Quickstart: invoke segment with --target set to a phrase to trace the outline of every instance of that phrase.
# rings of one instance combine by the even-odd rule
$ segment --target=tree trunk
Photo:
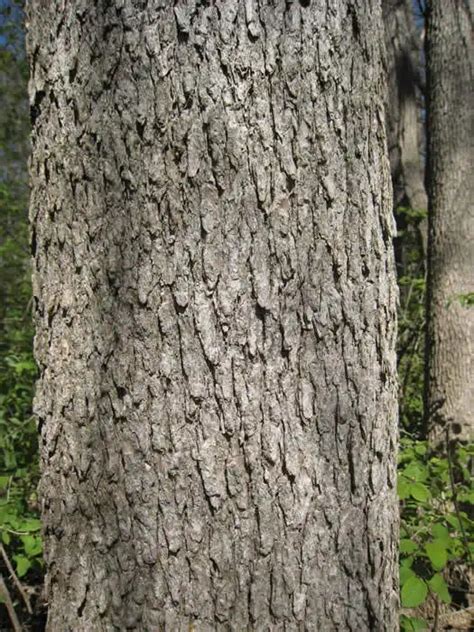
[[[472,24],[474,5],[473,0],[432,0],[428,5],[427,28],[428,163],[427,181],[429,202],[428,306],[425,412],[431,438],[436,444],[445,439],[446,431],[453,438],[472,439],[474,422],[474,391],[472,383],[474,372],[474,310],[462,297],[474,291],[474,180],[472,176],[472,167],[474,163],[473,89],[474,49],[472,43]]]
[[[41,484],[51,631],[141,630],[146,631],[397,630],[397,505],[395,491],[396,408],[394,335],[396,293],[391,248],[391,194],[383,118],[382,26],[379,3],[260,1],[84,0],[51,2],[30,0],[28,12],[33,140],[31,213],[35,264],[36,355],[41,371],[35,406],[41,424],[43,477]]]
[[[421,52],[421,40],[416,30],[412,0],[382,0],[382,4],[387,58],[388,92],[387,121],[387,136],[394,194],[394,208],[403,206],[418,210],[427,209],[427,200],[424,184],[424,171],[421,158],[421,129],[420,107],[421,93],[420,88],[422,81],[420,74]]]

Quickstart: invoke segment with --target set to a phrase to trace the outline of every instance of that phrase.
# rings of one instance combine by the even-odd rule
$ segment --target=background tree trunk
[[[412,0],[382,0],[387,58],[388,90],[387,125],[387,136],[394,194],[394,208],[403,206],[418,210],[427,209],[427,199],[424,184],[424,169],[421,158],[422,134],[420,108],[422,79],[421,74],[421,38],[416,29]]]
[[[418,211],[427,211],[427,198],[424,183],[424,164],[422,158],[423,135],[422,112],[422,91],[423,75],[421,63],[421,37],[416,27],[414,9],[412,0],[382,0],[382,4],[386,49],[388,89],[388,98],[386,112],[387,135],[393,190],[393,205],[397,228],[397,235],[394,241],[396,265],[399,277],[409,275],[413,256],[413,244],[418,244],[426,256],[427,248],[427,222],[425,218],[415,225],[407,219],[406,208]],[[400,287],[402,304],[409,293],[408,288]]]
[[[423,101],[424,61],[422,57],[422,43],[421,16],[417,16],[413,0],[382,0],[382,8],[386,46],[388,93],[386,112],[387,135],[393,190],[393,204],[397,230],[394,240],[395,258],[399,290],[397,350],[399,389],[399,424],[412,433],[423,433],[424,427],[423,412],[423,372],[425,331],[425,288],[427,241],[427,199],[424,186],[423,131]]]
[[[473,0],[433,0],[428,3],[427,32],[428,157],[427,176],[429,211],[428,282],[425,412],[432,440],[436,443],[444,439],[447,428],[452,438],[472,439],[474,420],[474,391],[472,383],[474,372],[474,308],[462,304],[459,296],[474,292],[474,182],[472,168],[474,163],[473,68],[472,24],[474,8]]]
[[[382,26],[379,2],[237,1],[171,3],[167,0],[62,1],[30,1],[28,10],[33,140],[31,217],[35,263],[36,355],[41,371],[35,404],[42,430],[42,495],[51,631],[142,630],[196,631],[227,630],[397,630],[397,504],[395,490],[396,407],[394,333],[396,292],[391,249],[392,205],[383,116]]]

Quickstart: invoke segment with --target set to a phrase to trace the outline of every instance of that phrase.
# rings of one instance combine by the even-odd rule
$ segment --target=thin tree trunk
[[[422,159],[423,129],[421,112],[423,74],[421,63],[422,41],[415,24],[415,18],[412,0],[382,0],[383,19],[385,32],[388,90],[388,96],[386,112],[387,135],[393,190],[393,205],[397,228],[397,235],[394,242],[397,271],[399,277],[410,275],[413,258],[413,244],[418,245],[421,252],[426,255],[427,245],[427,220],[423,219],[415,226],[407,219],[406,208],[421,211],[427,211],[427,198],[424,183],[424,164]],[[402,305],[406,299],[407,289],[402,286],[400,290]]]
[[[330,631],[397,630],[397,571],[395,319],[396,292],[391,247],[391,194],[383,117],[382,25],[379,2],[236,1],[105,0],[30,1],[28,9],[32,115],[34,120],[31,211],[35,265],[36,355],[41,371],[35,405],[42,429],[42,494],[50,631],[144,630]]]
[[[421,157],[422,144],[420,107],[422,78],[421,73],[421,39],[416,30],[412,0],[382,0],[383,16],[387,57],[388,93],[387,118],[387,136],[392,177],[395,210],[401,206],[407,206],[420,211],[427,208],[427,199],[424,184],[424,169]]]
[[[429,432],[434,443],[444,441],[446,429],[452,438],[472,439],[474,423],[474,308],[463,303],[462,297],[474,291],[474,181],[472,171],[474,162],[473,87],[474,51],[472,35],[474,4],[471,0],[432,0],[428,4],[427,27],[428,163],[427,183],[429,200],[428,309],[425,409]]]

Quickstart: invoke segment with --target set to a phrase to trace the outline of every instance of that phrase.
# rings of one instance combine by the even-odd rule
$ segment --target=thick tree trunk
[[[394,331],[396,293],[391,248],[391,194],[383,118],[382,28],[379,2],[201,1],[138,0],[29,2],[30,95],[34,122],[31,213],[35,259],[36,355],[41,371],[35,407],[42,426],[42,484],[50,631],[164,630],[169,631],[254,630],[360,631],[397,629],[397,506],[395,492],[396,409]]]
[[[426,416],[431,437],[435,443],[445,439],[446,429],[452,438],[470,439],[474,438],[474,391],[472,381],[474,373],[474,309],[462,303],[462,296],[474,292],[474,183],[472,168],[474,163],[473,88],[474,53],[472,24],[474,5],[473,0],[431,0],[428,7],[427,26],[428,169],[427,180],[429,203],[428,300],[426,394]]]

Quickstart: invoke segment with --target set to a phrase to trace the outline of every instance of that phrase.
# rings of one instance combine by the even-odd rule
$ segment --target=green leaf
[[[402,567],[407,566],[405,567],[411,568],[414,560],[413,557],[409,557],[401,560],[400,564]]]
[[[422,483],[413,483],[410,487],[410,493],[413,498],[421,502],[425,502],[429,499],[431,495],[429,489]]]
[[[416,482],[423,482],[427,479],[429,474],[426,466],[418,462],[412,462],[405,468],[403,472],[404,476]]]
[[[32,361],[28,360],[22,360],[16,362],[13,367],[17,374],[21,374],[26,371],[35,371],[35,365]]]
[[[400,476],[398,482],[397,487],[398,495],[401,500],[403,500],[409,497],[410,495],[410,489],[411,485],[410,484],[407,480]]]
[[[465,550],[465,545],[461,538],[451,538],[451,540],[449,544],[449,552],[456,557],[462,557]]]
[[[10,507],[10,503],[7,505],[0,505],[0,525],[5,525],[11,527],[15,530],[18,526],[18,520],[17,516],[13,512],[14,508]]]
[[[423,580],[416,576],[409,577],[404,584],[401,591],[401,601],[403,607],[408,608],[416,607],[424,602],[428,593],[428,589],[426,584]]]
[[[447,471],[449,469],[449,465],[447,459],[441,459],[437,457],[433,457],[430,461],[432,467],[436,469],[439,472]]]
[[[457,516],[451,515],[447,515],[446,517],[446,521],[458,531],[462,531],[459,519],[458,520]],[[465,527],[469,527],[471,526],[471,522],[467,517],[465,513],[461,512],[460,513],[461,521]]]
[[[438,595],[438,596],[443,602],[448,604],[451,603],[451,596],[449,592],[448,587],[444,579],[441,574],[437,573],[430,579],[428,583],[431,591]]]
[[[40,537],[32,535],[25,536],[21,536],[21,540],[23,544],[26,555],[30,558],[35,556],[41,554],[42,550],[42,542]]]
[[[419,548],[418,544],[408,539],[404,539],[400,540],[400,546],[399,548],[401,553],[411,553],[415,551]]]
[[[17,464],[17,460],[15,455],[13,452],[7,451],[4,454],[5,467],[7,470],[11,470],[15,469]]]
[[[416,632],[428,629],[428,623],[423,619],[415,617],[409,617],[403,614],[400,619],[401,629],[405,632]]]
[[[2,540],[2,541],[5,545],[9,545],[11,540],[11,537],[9,532],[7,531],[2,531],[2,536],[1,534]]]
[[[462,502],[474,505],[474,489],[473,491],[465,492],[458,494],[458,500]]]
[[[26,557],[19,555],[15,555],[13,559],[15,560],[16,564],[16,572],[19,577],[23,577],[27,572],[31,566],[30,560]]]
[[[434,569],[439,570],[443,569],[447,562],[448,557],[446,549],[446,543],[442,540],[437,539],[431,542],[429,542],[425,545],[425,549]]]
[[[400,585],[403,586],[409,578],[415,575],[414,571],[412,569],[407,566],[401,566],[399,575],[400,581]]]
[[[7,522],[10,527],[14,530],[19,530],[19,527],[20,523],[17,516],[13,514],[10,514],[7,518],[6,522]]]
[[[30,531],[28,532],[36,531],[40,530],[41,526],[41,521],[37,519],[31,518],[33,519],[27,519],[21,522],[20,529],[22,531]]]
[[[444,542],[449,543],[451,539],[449,531],[445,525],[437,523],[432,526],[431,531],[433,537]]]

